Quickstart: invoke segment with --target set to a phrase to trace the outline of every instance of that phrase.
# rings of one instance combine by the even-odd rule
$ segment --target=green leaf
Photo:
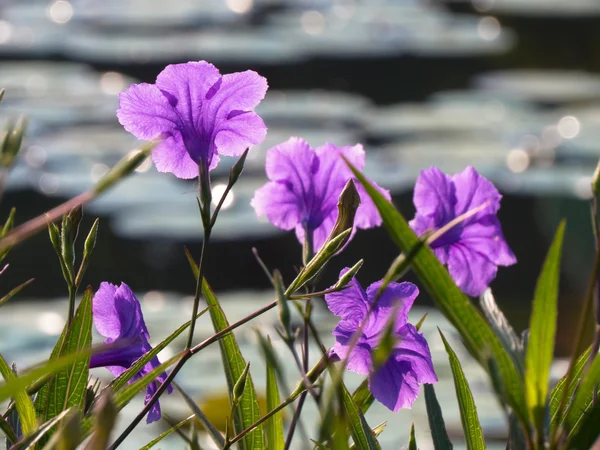
[[[461,416],[461,421],[465,437],[466,445],[468,450],[485,450],[485,443],[481,427],[479,421],[475,403],[469,386],[459,361],[455,353],[445,338],[441,331],[439,331],[448,354]]]
[[[23,433],[26,436],[30,435],[37,429],[37,424],[35,410],[33,403],[31,399],[24,388],[15,391],[13,395],[14,400],[20,421]],[[0,372],[7,383],[8,383],[18,378],[0,354]]]
[[[107,448],[110,441],[110,436],[114,427],[119,411],[114,403],[112,393],[108,391],[101,394],[94,408],[93,415],[95,422],[93,428],[93,435],[87,444],[84,450],[103,450]]]
[[[592,410],[595,405],[592,405],[595,391],[597,397],[598,387],[600,383],[600,356],[597,354],[589,368],[582,378],[576,391],[575,396],[565,414],[565,426],[570,433],[576,433],[578,428],[580,428],[586,417]]]
[[[382,450],[379,444],[360,409],[353,400],[345,385],[342,383],[343,402],[348,417],[351,433],[355,444],[361,449],[378,450]]]
[[[265,424],[267,437],[268,448],[271,450],[283,450],[285,446],[283,421],[282,412],[280,411],[269,418]],[[270,360],[266,358],[266,393],[267,413],[275,409],[280,403],[280,396],[277,382],[276,371]],[[267,342],[268,347],[272,350],[271,342],[268,337]]]
[[[373,403],[374,402],[374,398],[368,386],[368,379],[365,379],[353,393],[353,400],[358,407],[359,407],[363,414],[365,414]]]
[[[184,331],[189,327],[191,320],[182,325],[161,342],[133,363],[126,371],[110,382],[110,384],[106,387],[115,392],[122,388],[134,376],[151,360],[156,356],[173,341]],[[197,318],[201,317],[210,307],[207,307],[197,314]]]
[[[246,362],[241,353],[239,346],[233,333],[229,331],[219,342],[230,397],[234,386],[246,367]],[[235,434],[239,434],[259,420],[261,416],[253,381],[249,373],[244,393],[237,408],[235,408],[233,420]],[[202,294],[209,307],[214,329],[216,333],[230,326],[219,302],[205,279],[202,279]],[[244,437],[239,443],[243,450],[261,450],[265,447],[263,426],[261,424]],[[198,278],[198,267],[186,248],[186,254],[195,277]]]
[[[86,349],[86,350],[64,357],[49,361],[45,364],[31,369],[18,377],[15,378],[10,381],[0,385],[0,402],[12,397],[21,390],[30,388],[42,380],[71,365],[75,362],[89,358],[92,349]]]
[[[453,446],[448,436],[442,414],[441,408],[437,399],[433,385],[429,384],[424,384],[425,399],[430,429],[435,450],[451,450]]]
[[[411,426],[410,436],[409,441],[408,450],[417,450],[418,447],[417,446],[414,429],[414,422]]]
[[[561,400],[566,381],[567,381],[567,375],[564,375],[559,381],[551,392],[549,405],[551,424],[551,429],[555,429],[562,420],[563,419],[558,417],[558,407]],[[591,352],[591,347],[587,347],[589,348],[579,357],[575,363],[573,373],[573,381],[569,386],[567,398],[571,400],[578,384]]]
[[[18,286],[14,288],[2,298],[0,298],[0,307],[18,293],[25,287],[34,281],[34,278],[32,278]]]
[[[495,386],[498,394],[503,403],[508,403],[518,416],[521,423],[526,427],[527,421],[527,413],[524,389],[521,377],[511,358],[494,332],[468,299],[455,284],[448,272],[428,247],[424,246],[413,259],[413,269],[438,307],[459,332],[468,350],[489,374],[492,370],[490,360],[495,360],[494,369],[498,371],[498,376],[501,384]],[[397,246],[407,254],[421,242],[408,225],[405,219],[382,194],[374,188],[363,175],[348,163],[355,176],[363,185],[379,211],[386,229]]]
[[[581,416],[580,420],[575,428],[571,431],[563,448],[569,450],[592,449],[600,434],[600,428],[598,425],[600,422],[600,403],[596,402],[595,404],[590,403],[589,407],[585,411]]]
[[[387,424],[387,422],[382,422],[382,423],[376,426],[372,429],[373,434],[376,438],[382,433],[385,428]],[[358,448],[356,444],[352,444],[352,445],[349,450],[354,450]],[[315,446],[315,449],[320,448],[322,448],[318,446]]]
[[[0,428],[4,433],[9,442],[13,444],[17,442],[17,437],[14,430],[4,417],[0,414]]]
[[[173,385],[178,391],[182,396],[187,404],[190,408],[194,414],[196,418],[202,425],[206,431],[211,437],[213,441],[214,441],[218,448],[222,448],[225,444],[225,440],[217,428],[214,426],[196,403],[177,383],[173,382]]]
[[[564,220],[559,226],[542,268],[536,287],[530,323],[525,362],[525,374],[526,396],[530,417],[537,432],[538,442],[542,442],[544,435],[544,417],[549,386],[550,368],[553,358],[557,313],[558,288],[560,275],[560,259],[565,226]]]
[[[52,436],[42,450],[75,450],[82,440],[80,422],[80,412],[74,409],[70,409],[66,417],[61,421],[57,431]]]
[[[195,415],[191,415],[191,416],[183,420],[177,424],[162,433],[154,439],[147,444],[140,448],[140,450],[148,450],[158,443],[163,439],[171,434],[176,431],[184,425],[194,419]]]
[[[56,373],[53,379],[48,382],[40,391],[36,400],[36,409],[38,416],[45,420],[53,418],[63,411],[72,407],[83,410],[85,400],[89,370],[90,356],[74,362]],[[69,329],[64,335],[64,339],[59,339],[61,344],[58,356],[65,356],[74,354],[91,346],[92,312],[92,291],[89,287],[85,292],[71,324],[64,327]],[[45,438],[51,437],[51,431]]]

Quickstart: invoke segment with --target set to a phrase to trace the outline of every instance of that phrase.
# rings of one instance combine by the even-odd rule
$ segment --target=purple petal
[[[173,135],[162,142],[153,149],[152,153],[152,157],[156,167],[159,172],[164,172],[173,173],[176,177],[184,179],[191,179],[197,177],[199,172],[198,164],[192,160],[188,152],[182,139],[179,135]],[[214,164],[213,160],[210,164]]]
[[[147,340],[149,336],[142,314],[139,302],[127,284],[123,283],[119,287],[103,281],[100,286],[92,301],[94,323],[99,333],[113,341],[125,338],[138,338],[143,337]]]
[[[393,358],[399,362],[403,361],[410,362],[412,371],[416,379],[420,383],[427,383],[432,384],[437,382],[438,380],[434,370],[429,347],[427,342],[423,335],[416,330],[415,326],[407,322],[398,332],[400,339],[394,350]]]
[[[407,282],[399,283],[391,282],[382,294],[372,312],[364,329],[365,335],[376,340],[372,344],[373,347],[377,345],[383,331],[386,326],[391,314],[398,308],[395,323],[395,328],[398,329],[404,326],[407,322],[408,318],[408,314],[419,292],[418,288],[413,283]],[[379,289],[382,284],[382,280],[370,285],[367,290],[367,296],[371,305],[376,296]]]
[[[209,97],[210,104],[207,113],[222,118],[226,117],[232,111],[240,110],[245,111],[253,109],[264,99],[268,86],[266,78],[251,70],[224,75],[220,84],[213,86],[215,88]]]
[[[215,139],[215,144],[220,154],[231,156],[237,156],[242,154],[248,147],[262,143],[266,137],[267,129],[262,119],[255,112],[244,112],[230,119],[226,119],[218,125],[218,130]]]
[[[356,227],[363,229],[373,228],[381,225],[382,221],[381,217],[377,208],[363,186],[360,182],[356,182],[356,187],[360,197],[361,201],[360,205],[357,211],[354,223]],[[371,180],[371,185],[376,189],[389,201],[391,201],[390,191],[382,188],[372,181]]]
[[[489,215],[485,217],[478,222],[469,225],[462,230],[460,241],[474,251],[483,254],[489,260],[497,265],[509,266],[516,263],[516,258],[514,254],[507,244],[502,232],[500,223],[497,217]]]
[[[342,319],[334,329],[332,334],[336,337],[336,342],[332,349],[334,355],[343,360],[348,359],[347,369],[359,374],[366,375],[371,369],[371,348],[365,340],[363,335],[359,337],[356,344],[349,354],[350,346],[353,340],[353,336],[357,331],[360,324],[352,320],[346,320]]]
[[[466,224],[476,221],[487,215],[496,213],[499,209],[501,196],[498,191],[491,182],[479,174],[473,167],[470,166],[461,172],[454,175],[452,178],[455,188],[456,195],[455,216],[459,216],[476,207],[481,206],[484,202],[489,202],[489,206],[464,222]]]
[[[458,243],[451,246],[449,250],[448,265],[448,270],[458,287],[466,294],[473,297],[477,297],[487,288],[496,275],[497,270],[497,266],[481,253],[473,250],[463,243]]]
[[[319,168],[319,161],[315,153],[306,141],[298,137],[291,137],[290,139],[268,150],[266,157],[266,165],[265,169],[268,178],[273,181],[285,181],[289,186],[290,190],[296,192],[300,197],[308,195],[311,189],[312,178]]]
[[[365,318],[370,306],[370,303],[366,293],[356,279],[357,278],[353,278],[346,288],[340,291],[331,293],[325,295],[325,301],[330,311],[337,316],[350,321],[358,327],[361,321]],[[344,268],[340,273],[340,278],[350,269]]]
[[[153,405],[149,411],[146,419],[146,423],[149,424],[154,422],[160,420],[161,414],[160,402],[156,401]],[[148,404],[154,394],[157,390],[157,382],[151,382],[146,389],[146,394],[144,403]]]
[[[455,188],[450,177],[436,167],[432,167],[421,171],[415,185],[413,201],[417,211],[417,215],[432,216],[434,219],[436,227],[442,225],[454,218],[454,207],[456,200]]]
[[[300,220],[300,210],[297,197],[294,192],[290,190],[286,184],[279,182],[269,182],[257,190],[251,202],[251,206],[255,209],[257,216],[266,216],[269,221],[278,228],[285,230],[289,230],[294,229]]]
[[[165,97],[155,85],[144,83],[132,85],[125,91],[119,95],[119,103],[120,107],[117,111],[117,117],[126,130],[138,138],[148,140],[155,139],[166,133],[169,134],[176,128],[178,121],[177,113]]]
[[[369,388],[375,398],[391,410],[395,412],[402,408],[411,408],[418,395],[420,387],[411,368],[411,364],[405,361],[399,362],[391,358],[373,374],[369,375]]]

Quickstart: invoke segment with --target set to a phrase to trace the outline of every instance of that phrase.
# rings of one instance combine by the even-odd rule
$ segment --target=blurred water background
[[[116,122],[117,94],[136,81],[152,82],[166,64],[204,59],[214,63],[224,73],[250,68],[267,77],[271,89],[257,110],[269,128],[267,141],[251,150],[245,171],[226,203],[207,256],[206,275],[234,320],[271,300],[268,284],[250,250],[255,246],[268,266],[280,269],[289,281],[300,261],[300,249],[293,233],[284,233],[256,217],[248,201],[264,180],[264,151],[292,135],[303,136],[315,147],[327,141],[340,145],[364,144],[367,152],[366,174],[393,193],[394,202],[409,219],[413,216],[412,187],[419,170],[434,165],[455,173],[470,164],[493,181],[504,195],[500,217],[519,264],[501,269],[492,287],[500,305],[519,330],[526,327],[535,280],[559,218],[568,217],[557,352],[567,354],[593,251],[588,205],[591,176],[600,155],[600,3],[596,0],[211,0],[196,1],[176,0],[0,0],[0,87],[7,90],[0,108],[0,125],[21,114],[29,116],[29,128],[19,162],[8,178],[0,215],[4,218],[15,204],[18,224],[91,187],[114,163],[140,144]],[[157,173],[149,161],[137,174],[86,207],[84,229],[96,216],[102,219],[95,253],[85,282],[97,288],[100,281],[126,282],[140,295],[155,343],[187,318],[194,285],[183,251],[184,244],[196,255],[200,245],[201,227],[196,205],[194,183]],[[11,252],[2,285],[11,287],[32,277],[37,280],[0,314],[0,351],[23,367],[47,356],[61,328],[66,293],[58,263],[45,232]],[[380,278],[397,252],[383,229],[361,231],[324,275],[323,286],[334,280],[340,268],[366,258],[359,277],[365,286]],[[429,448],[424,403],[418,402],[413,410],[393,415],[380,406],[368,413],[371,426],[383,421],[397,422],[382,434],[385,449],[406,445],[410,421],[416,421],[421,448]],[[505,425],[481,372],[462,354],[490,443],[504,435]],[[219,358],[216,346],[183,372],[182,382],[198,399],[225,385],[213,366]],[[439,315],[431,312],[426,322],[442,384],[439,390],[452,429],[458,429],[459,419],[443,353],[434,332],[436,326],[449,327]],[[258,385],[265,381],[251,328],[240,332],[244,352],[251,360]],[[233,159],[224,157],[213,174],[215,195],[223,190]],[[143,445],[161,425],[141,428],[126,448]],[[328,337],[335,320],[323,308],[319,314],[324,336]],[[178,416],[189,415],[173,394],[164,408]],[[431,303],[422,293],[416,320]],[[271,336],[273,315],[258,321]],[[210,334],[208,321],[198,334]],[[171,448],[181,448],[181,441],[171,440]],[[141,402],[128,410],[135,415]]]

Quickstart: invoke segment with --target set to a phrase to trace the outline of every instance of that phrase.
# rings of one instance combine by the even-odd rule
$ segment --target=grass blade
[[[341,384],[344,406],[347,414],[353,441],[359,448],[367,450],[381,450],[381,448],[359,407],[354,402],[352,397],[343,383]]]
[[[233,391],[234,385],[243,373],[246,366],[246,362],[242,355],[234,334],[230,331],[219,342],[226,378],[230,395]],[[235,434],[239,434],[259,420],[261,416],[253,381],[249,373],[246,385],[238,406],[235,410],[233,420]],[[210,309],[210,314],[215,332],[218,332],[230,326],[219,301],[204,278],[202,284],[202,294]],[[265,447],[263,426],[261,424],[244,437],[239,443],[243,450],[261,450]],[[198,278],[198,267],[186,248],[186,254],[195,277]]]
[[[441,331],[439,331],[448,354],[461,415],[461,421],[465,437],[466,445],[468,450],[485,450],[485,443],[481,427],[479,421],[475,403],[469,386],[459,361],[455,353],[445,338]]]
[[[173,382],[173,385],[182,396],[187,404],[189,406],[197,420],[201,423],[204,428],[218,447],[221,448],[224,446],[225,442],[224,438],[216,427],[210,422],[208,418],[190,396],[177,384]]]
[[[13,394],[13,397],[20,421],[23,433],[26,436],[30,435],[37,429],[37,423],[34,405],[31,399],[24,388],[16,390]],[[7,383],[8,383],[18,378],[0,354],[0,372]]]
[[[154,439],[147,444],[140,448],[140,450],[148,450],[158,443],[163,439],[171,434],[195,418],[195,415],[191,415],[191,416],[183,420],[177,424],[162,433]]]
[[[14,296],[17,294],[24,288],[30,284],[34,281],[34,277],[25,282],[9,291],[5,296],[0,299],[0,306],[1,306],[7,302]]]
[[[536,286],[530,323],[525,362],[525,374],[526,398],[531,420],[536,431],[537,441],[542,444],[544,437],[544,419],[549,386],[550,368],[553,357],[557,315],[558,290],[560,274],[560,261],[565,225],[563,220],[558,228],[551,246],[549,250]]]
[[[270,450],[283,450],[285,445],[283,418],[282,411],[272,415],[266,423],[267,444]],[[270,360],[266,358],[266,393],[267,413],[275,409],[280,403],[280,396],[277,381],[276,370]],[[267,346],[272,351],[271,339],[267,337]]]
[[[527,428],[527,412],[524,389],[521,376],[512,359],[505,349],[500,340],[488,324],[454,282],[447,271],[426,245],[414,258],[412,265],[413,269],[438,307],[459,332],[468,350],[488,373],[498,372],[495,376],[501,383],[494,385],[501,401],[511,406],[523,427]],[[419,244],[420,240],[413,232],[404,218],[369,182],[361,173],[348,163],[354,174],[361,183],[379,211],[385,227],[395,244],[404,252],[408,252]]]
[[[365,379],[354,392],[352,396],[355,403],[360,409],[364,415],[373,403],[374,402],[374,398],[371,392],[368,387],[368,379]]]
[[[429,384],[424,384],[425,399],[429,423],[435,450],[451,450],[453,446],[448,436],[442,414],[441,408],[437,399],[433,385]]]

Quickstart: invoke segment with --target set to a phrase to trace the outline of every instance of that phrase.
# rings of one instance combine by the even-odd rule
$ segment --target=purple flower
[[[218,155],[236,156],[242,154],[248,146],[261,143],[265,138],[267,129],[262,119],[252,111],[264,97],[267,89],[267,80],[252,71],[221,75],[216,67],[204,61],[169,65],[158,75],[155,84],[142,83],[132,85],[119,96],[120,107],[117,111],[118,120],[125,128],[139,139],[147,140],[161,138],[162,142],[153,150],[153,159],[158,170],[162,172],[172,172],[176,177],[189,179],[198,176],[198,163],[204,161],[211,170],[217,166],[219,159]]]
[[[428,230],[438,229],[457,217],[487,202],[487,207],[454,227],[431,244],[436,255],[442,263],[447,265],[450,274],[462,291],[471,296],[479,296],[495,277],[499,265],[508,266],[516,263],[516,259],[504,238],[499,220],[496,215],[500,205],[501,196],[491,182],[479,174],[474,168],[469,166],[462,172],[451,177],[434,167],[422,171],[416,182],[414,194],[414,202],[416,209],[416,216],[410,223],[411,228],[419,235]]]
[[[365,292],[359,283],[354,278],[345,290],[325,295],[325,300],[330,310],[341,319],[333,332],[336,342],[331,352],[342,360],[348,358],[348,369],[359,374],[369,376],[369,388],[375,398],[393,411],[397,411],[401,408],[410,408],[417,397],[422,383],[433,383],[437,382],[428,345],[425,339],[408,320],[408,313],[418,293],[418,289],[412,282],[390,283],[369,315],[357,342],[353,349],[349,352],[353,337],[367,316],[382,281],[371,284]],[[397,342],[387,361],[375,371],[372,355],[388,325],[395,311],[394,329]],[[343,269],[340,276],[349,270]]]
[[[313,248],[316,253],[325,241],[333,227],[337,218],[337,205],[338,199],[347,181],[353,177],[350,170],[341,157],[343,154],[357,169],[362,170],[365,164],[365,154],[362,145],[340,147],[327,143],[314,150],[304,139],[293,137],[287,141],[268,150],[266,160],[266,174],[271,181],[257,190],[251,203],[259,216],[266,215],[269,221],[279,228],[286,230],[295,229],[298,240],[303,243],[306,227],[313,236]],[[355,217],[354,227],[365,229],[381,225],[381,218],[376,208],[360,183],[355,182],[361,201]],[[390,198],[389,191],[378,188],[386,198]]]
[[[93,318],[96,329],[102,336],[106,337],[103,344],[115,344],[116,348],[91,356],[90,368],[105,367],[116,377],[120,375],[138,359],[152,349],[148,341],[150,336],[144,321],[139,302],[127,284],[123,283],[119,287],[103,281],[93,299]],[[155,357],[146,364],[128,383],[132,383],[160,365],[159,358]],[[156,391],[159,384],[165,381],[167,375],[163,373],[147,386],[145,401],[147,403]],[[157,401],[148,413],[147,424],[160,419],[161,415],[160,405]],[[167,389],[170,394],[173,389],[169,384]]]

